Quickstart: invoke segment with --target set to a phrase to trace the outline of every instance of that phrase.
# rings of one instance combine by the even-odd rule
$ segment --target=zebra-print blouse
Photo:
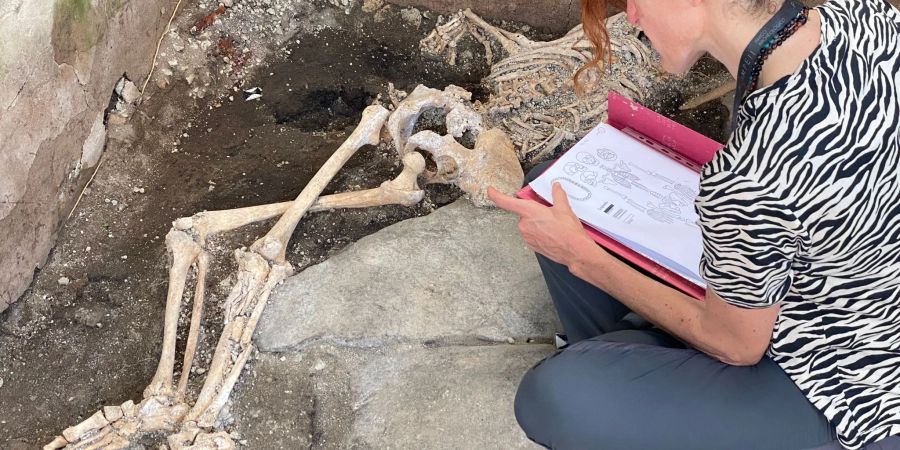
[[[727,144],[703,170],[697,206],[705,248],[700,270],[711,288],[728,303],[747,308],[763,308],[778,304],[782,307],[768,352],[814,404],[831,420],[844,447],[858,448],[884,437],[900,434],[900,13],[884,0],[832,0],[817,8],[821,15],[821,44],[794,74],[750,94],[738,112],[740,123]]]

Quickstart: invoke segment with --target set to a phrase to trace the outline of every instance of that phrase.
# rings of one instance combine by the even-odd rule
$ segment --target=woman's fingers
[[[504,194],[489,186],[487,194],[489,198],[497,207],[514,213],[520,216],[524,216],[534,212],[536,208],[543,208],[543,206],[531,200],[519,199]]]
[[[567,194],[564,189],[559,182],[554,182],[552,186],[552,194],[554,202],[554,206],[560,207],[565,211],[569,212],[573,214],[568,198]]]

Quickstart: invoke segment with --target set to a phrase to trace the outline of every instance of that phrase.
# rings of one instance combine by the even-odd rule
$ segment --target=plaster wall
[[[0,4],[0,90],[0,312],[25,291],[52,248],[58,231],[101,156],[105,143],[104,114],[117,80],[124,74],[136,81],[147,75],[158,38],[176,2],[167,0],[2,0]]]

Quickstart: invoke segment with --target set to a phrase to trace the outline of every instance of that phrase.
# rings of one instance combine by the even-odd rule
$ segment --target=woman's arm
[[[646,276],[608,253],[589,239],[575,244],[576,251],[567,265],[572,273],[606,292],[652,323],[685,341],[695,348],[723,362],[734,365],[754,365],[761,359],[769,345],[775,321],[779,311],[779,306],[762,309],[746,309],[729,305],[711,290],[707,290],[705,301],[699,301]]]
[[[652,323],[669,332],[710,356],[732,365],[752,365],[760,360],[768,347],[779,310],[778,306],[761,309],[744,309],[730,305],[708,289],[705,301],[701,302],[642,274],[608,253],[591,240],[572,211],[562,187],[555,183],[553,188],[554,206],[547,207],[532,201],[513,198],[491,189],[488,194],[497,206],[520,216],[519,229],[526,243],[535,251],[569,268],[572,273],[603,290]]]

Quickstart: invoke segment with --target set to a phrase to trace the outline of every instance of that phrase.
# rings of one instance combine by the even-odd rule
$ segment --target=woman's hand
[[[530,200],[519,199],[505,195],[492,188],[488,189],[488,196],[498,207],[516,214],[520,217],[518,228],[526,244],[533,250],[560,264],[568,266],[577,260],[579,252],[595,246],[571,208],[566,194],[560,183],[554,183],[552,189],[554,206],[548,207]]]

